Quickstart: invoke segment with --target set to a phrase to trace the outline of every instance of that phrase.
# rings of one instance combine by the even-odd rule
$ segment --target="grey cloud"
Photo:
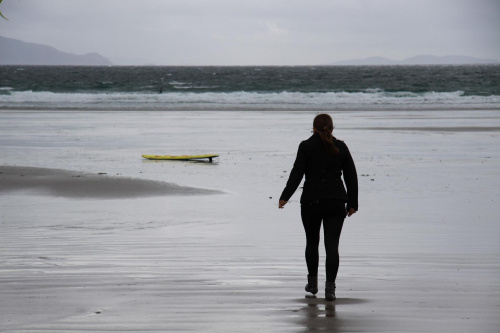
[[[488,58],[500,58],[500,42],[497,31],[500,31],[500,2],[492,0],[346,0],[340,1],[304,0],[150,0],[146,1],[118,0],[53,0],[49,1],[29,0],[5,0],[1,5],[2,12],[9,17],[9,21],[0,22],[0,35],[53,46],[63,51],[81,54],[96,51],[109,58],[134,58],[149,59],[150,63],[169,65],[237,65],[261,64],[265,65],[318,64],[350,58],[378,56],[400,59],[422,53],[439,55],[458,54]]]

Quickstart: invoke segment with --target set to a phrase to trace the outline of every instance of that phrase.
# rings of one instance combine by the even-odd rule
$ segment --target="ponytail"
[[[320,137],[323,143],[326,150],[333,155],[339,154],[339,149],[335,146],[334,139],[331,133],[334,129],[332,118],[327,114],[320,114],[315,117],[313,124],[313,126],[317,133]]]

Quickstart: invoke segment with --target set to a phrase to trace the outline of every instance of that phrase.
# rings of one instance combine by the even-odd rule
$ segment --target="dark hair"
[[[335,156],[339,153],[339,149],[335,146],[332,134],[331,133],[334,129],[332,118],[327,114],[320,114],[315,117],[313,122],[313,126],[316,131],[319,135],[327,151]]]

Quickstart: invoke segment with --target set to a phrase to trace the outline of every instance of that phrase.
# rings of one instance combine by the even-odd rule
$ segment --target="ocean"
[[[0,66],[0,110],[106,110],[117,111],[140,110],[210,110],[221,111],[256,110],[311,111],[360,110],[451,110],[468,109],[495,110],[500,109],[500,65],[437,65],[433,66],[344,66],[250,67],[84,67],[62,66]]]

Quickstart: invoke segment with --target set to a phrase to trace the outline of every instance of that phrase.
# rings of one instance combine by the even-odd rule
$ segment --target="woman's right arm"
[[[285,188],[282,193],[280,197],[279,207],[282,208],[294,193],[297,189],[301,182],[306,168],[306,154],[304,145],[303,141],[299,146],[295,162],[291,172]]]

